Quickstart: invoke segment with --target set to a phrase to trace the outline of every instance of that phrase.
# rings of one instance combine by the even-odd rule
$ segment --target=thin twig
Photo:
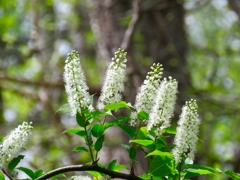
[[[54,176],[58,174],[67,172],[76,171],[94,171],[102,173],[108,175],[112,178],[120,178],[128,180],[142,180],[142,178],[140,178],[134,175],[130,174],[121,173],[117,172],[104,168],[101,167],[96,164],[92,164],[94,165],[77,165],[62,167],[49,172],[38,178],[35,180],[45,180]]]
[[[127,51],[127,50],[129,47],[131,38],[135,29],[140,16],[140,10],[141,0],[134,0],[133,3],[133,15],[130,23],[129,24],[124,36],[121,46],[121,48]]]
[[[5,81],[13,82],[18,83],[24,84],[27,85],[39,86],[46,87],[51,87],[64,88],[64,86],[63,82],[58,83],[50,82],[36,81],[34,82],[26,79],[20,78],[22,79],[17,78],[9,77],[1,74],[0,76],[0,80]]]
[[[13,180],[13,178],[9,175],[7,171],[4,170],[6,169],[2,169],[2,172],[11,180]]]

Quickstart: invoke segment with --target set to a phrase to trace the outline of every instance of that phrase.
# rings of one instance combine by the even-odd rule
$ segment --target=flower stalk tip
[[[136,125],[137,113],[137,112],[141,111],[145,111],[146,113],[150,114],[151,111],[153,107],[155,99],[156,99],[157,90],[158,88],[162,77],[163,71],[162,65],[159,63],[154,63],[151,67],[151,71],[147,74],[146,78],[140,88],[136,96],[136,101],[134,106],[136,110],[137,111],[132,112],[130,116],[131,118],[130,125],[132,126]],[[146,122],[147,120],[143,121]]]
[[[18,153],[23,150],[24,150],[29,138],[30,133],[31,135],[32,123],[23,122],[22,124],[12,131],[4,138],[2,143],[0,145],[0,167],[4,167],[7,164],[14,158],[15,158]]]
[[[151,130],[154,126],[156,135],[161,135],[163,129],[169,127],[170,125],[170,121],[174,114],[174,109],[177,97],[176,95],[178,91],[177,88],[178,84],[176,80],[171,77],[167,78],[163,78],[165,79],[162,81],[158,90],[156,100],[154,101],[154,105],[151,112],[149,116],[149,121],[147,127],[148,130]]]
[[[176,145],[172,152],[177,163],[181,162],[182,158],[188,158],[193,161],[194,159],[194,154],[196,150],[196,146],[198,139],[197,135],[198,136],[200,120],[198,117],[197,109],[198,107],[196,101],[191,99],[191,100],[186,102],[185,106],[183,106],[181,116],[180,114],[180,119],[178,123],[177,132],[174,140],[174,144]]]
[[[83,70],[81,66],[79,55],[77,51],[74,50],[70,53],[69,53],[67,58],[65,62],[64,75],[65,88],[66,92],[68,95],[68,102],[71,108],[71,114],[74,115],[78,112],[82,113],[81,112],[81,109],[86,108],[88,108],[90,111],[94,109],[91,103],[91,98],[89,94],[88,89],[89,89],[86,83],[86,79]]]
[[[112,61],[110,64],[106,73],[105,80],[103,84],[102,90],[98,101],[97,106],[98,109],[103,110],[105,106],[109,104],[114,103],[121,101],[122,96],[121,94],[124,89],[124,83],[126,79],[126,65],[127,61],[126,56],[127,53],[124,50],[120,49],[116,52],[115,51],[115,55],[112,59]]]

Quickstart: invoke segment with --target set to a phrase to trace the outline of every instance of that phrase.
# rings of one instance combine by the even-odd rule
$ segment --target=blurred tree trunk
[[[185,13],[182,2],[177,0],[153,0],[145,2],[139,1],[140,11],[135,11],[137,2],[139,0],[131,1],[122,1],[114,0],[116,1],[105,0],[103,1],[92,1],[92,8],[90,15],[91,27],[98,41],[97,48],[98,58],[101,59],[110,60],[114,53],[123,43],[123,41],[127,35],[126,31],[128,30],[131,23],[130,22],[128,27],[123,27],[120,23],[121,19],[127,16],[130,10],[133,19],[135,13],[139,13],[135,28],[131,38],[135,38],[139,35],[141,40],[129,41],[127,46],[125,45],[128,54],[128,58],[130,66],[129,74],[131,83],[128,88],[132,91],[127,91],[128,96],[132,98],[129,100],[133,101],[136,93],[137,88],[141,85],[150,65],[154,62],[158,62],[162,63],[165,70],[164,73],[165,76],[172,76],[178,80],[179,84],[179,91],[183,91],[190,85],[190,81],[186,66],[187,40],[184,25],[184,17]],[[151,63],[142,61],[145,57],[152,61]],[[142,51],[138,52],[134,51],[141,46]]]
[[[179,81],[179,91],[182,92],[191,85],[189,75],[187,71],[186,64],[187,42],[184,24],[184,19],[185,13],[182,2],[177,0],[157,0],[145,1],[135,0],[131,1],[109,0],[105,0],[101,1],[91,1],[91,11],[89,15],[91,27],[97,39],[97,53],[98,59],[110,60],[116,50],[120,47],[124,48],[128,53],[128,61],[130,69],[128,68],[129,78],[125,92],[125,99],[133,103],[135,99],[136,92],[138,88],[142,83],[151,64],[155,62],[160,62],[164,68],[164,76],[171,76]],[[125,27],[120,23],[121,19],[131,17],[131,21]],[[141,49],[141,52],[134,50],[136,49]],[[185,99],[180,99],[180,101],[185,101]]]
[[[4,106],[3,103],[4,105],[3,100],[2,93],[2,89],[0,86],[0,125],[1,125],[5,122],[4,115]]]

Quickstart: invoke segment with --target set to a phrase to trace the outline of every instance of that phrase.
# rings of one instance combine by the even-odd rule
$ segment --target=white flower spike
[[[146,78],[143,83],[139,89],[139,91],[136,96],[136,101],[134,107],[136,108],[136,112],[132,112],[130,117],[131,117],[130,125],[134,126],[136,123],[137,116],[137,112],[141,111],[145,111],[146,113],[150,114],[151,111],[153,107],[159,85],[162,77],[163,71],[162,65],[159,63],[155,64],[155,62],[151,67],[151,71],[147,74]]]
[[[149,122],[146,129],[150,130],[154,127],[156,128],[156,132],[155,130],[156,135],[161,135],[163,129],[169,127],[170,125],[170,121],[174,113],[174,109],[176,101],[177,87],[177,81],[171,77],[167,78],[169,79],[166,78],[162,81],[158,90],[156,100],[155,100],[153,108],[149,116]]]
[[[198,136],[200,120],[198,117],[196,100],[191,100],[185,103],[187,104],[182,108],[182,112],[180,116],[180,119],[178,123],[177,132],[175,137],[174,144],[176,145],[172,152],[177,163],[181,162],[182,158],[187,158],[193,161],[194,159],[194,154],[196,150],[196,145],[198,140]]]
[[[81,112],[81,108],[88,108],[91,112],[93,109],[93,107],[91,103],[91,99],[88,90],[89,89],[86,83],[86,79],[84,75],[84,73],[81,66],[79,55],[77,51],[74,50],[70,53],[69,53],[67,58],[65,62],[64,76],[65,88],[66,92],[68,95],[68,102],[71,108],[71,114],[74,115],[78,112],[82,113]]]
[[[32,123],[23,122],[21,126],[20,124],[16,129],[12,131],[4,138],[2,143],[0,145],[0,166],[1,168],[8,164],[12,159],[16,157],[16,156],[20,151],[24,150],[26,145],[28,141],[28,138],[31,133],[32,126],[31,125]]]
[[[127,63],[126,54],[127,54],[124,50],[120,49],[115,53],[114,59],[113,57],[111,62],[106,73],[106,75],[105,80],[103,85],[101,94],[98,101],[97,106],[98,109],[103,110],[105,106],[109,104],[114,103],[121,101],[122,96],[121,94],[124,89],[124,84],[126,77],[126,61]]]

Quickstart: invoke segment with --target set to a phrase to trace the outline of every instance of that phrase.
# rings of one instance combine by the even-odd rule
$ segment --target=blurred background
[[[200,127],[200,137],[195,163],[211,166],[225,170],[231,169],[240,174],[240,85],[239,81],[240,75],[240,0],[103,0],[99,1],[89,0],[10,0],[0,2],[0,135],[3,136],[24,121],[32,121],[34,126],[33,132],[23,161],[28,168],[48,170],[66,165],[84,163],[90,160],[87,154],[71,151],[74,147],[83,143],[76,137],[62,132],[67,128],[77,127],[73,118],[69,113],[62,113],[56,112],[67,100],[63,82],[63,68],[67,53],[74,49],[79,52],[91,94],[99,95],[105,71],[115,51],[120,47],[128,51],[128,78],[124,95],[124,100],[134,103],[136,92],[154,62],[159,62],[163,64],[165,77],[170,75],[178,80],[179,84],[178,102],[176,106],[176,115],[173,120],[174,127],[185,101],[192,98],[197,100],[199,107],[199,112],[202,123]],[[129,166],[128,157],[125,151],[119,148],[119,143],[126,141],[125,136],[119,136],[117,128],[115,132],[109,132],[108,142],[104,147],[101,158],[103,164],[117,157],[119,163]],[[140,158],[136,168],[138,173],[142,173],[146,167],[144,158]],[[223,176],[201,176],[196,179],[203,180],[215,180],[228,179]]]

